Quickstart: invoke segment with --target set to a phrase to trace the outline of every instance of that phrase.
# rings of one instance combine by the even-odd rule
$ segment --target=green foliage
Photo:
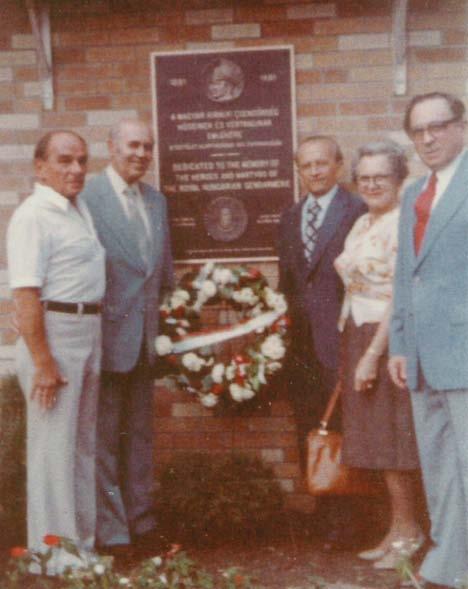
[[[278,523],[282,506],[282,493],[270,469],[265,467],[260,460],[241,454],[233,454],[220,457],[198,453],[184,453],[176,456],[166,467],[161,476],[161,488],[159,494],[160,517],[163,525],[173,537],[200,545],[210,545],[243,539],[255,540],[259,535],[269,532]]]
[[[0,379],[0,524],[2,543],[17,541],[23,537],[25,525],[25,476],[25,412],[24,399],[16,376],[11,375]]]

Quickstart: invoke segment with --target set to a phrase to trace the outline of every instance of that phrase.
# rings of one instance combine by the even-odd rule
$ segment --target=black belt
[[[54,311],[58,312],[76,314],[97,314],[101,312],[101,304],[97,303],[70,303],[51,301],[43,301],[43,305],[46,310]]]

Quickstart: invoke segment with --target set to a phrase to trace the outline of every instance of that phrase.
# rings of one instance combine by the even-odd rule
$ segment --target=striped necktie
[[[303,237],[304,251],[306,259],[310,263],[312,259],[312,255],[315,248],[318,236],[318,219],[320,212],[322,209],[316,198],[308,199],[305,212],[305,231]]]

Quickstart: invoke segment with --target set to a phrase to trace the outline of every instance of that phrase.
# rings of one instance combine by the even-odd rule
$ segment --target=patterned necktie
[[[414,205],[414,209],[416,217],[416,221],[414,227],[414,247],[416,255],[419,253],[423,240],[427,224],[429,220],[431,212],[432,204],[436,192],[437,176],[433,172],[426,187],[417,198]]]
[[[136,241],[137,241],[140,253],[144,261],[146,266],[148,266],[149,246],[149,241],[146,227],[138,206],[137,201],[138,195],[134,188],[129,186],[123,191],[127,199],[128,218],[131,231]]]
[[[305,232],[303,238],[305,256],[308,262],[310,263],[312,259],[312,255],[315,248],[318,236],[318,226],[317,222],[321,207],[316,198],[308,200],[305,213],[306,217]]]

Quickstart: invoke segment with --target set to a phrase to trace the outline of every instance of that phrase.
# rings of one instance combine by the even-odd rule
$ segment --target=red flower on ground
[[[28,553],[28,550],[24,547],[20,547],[19,546],[11,548],[10,552],[10,556],[14,558],[20,558],[24,556]]]
[[[46,545],[51,546],[56,546],[60,544],[60,540],[61,540],[59,536],[50,534],[48,534],[43,537],[43,541]]]

